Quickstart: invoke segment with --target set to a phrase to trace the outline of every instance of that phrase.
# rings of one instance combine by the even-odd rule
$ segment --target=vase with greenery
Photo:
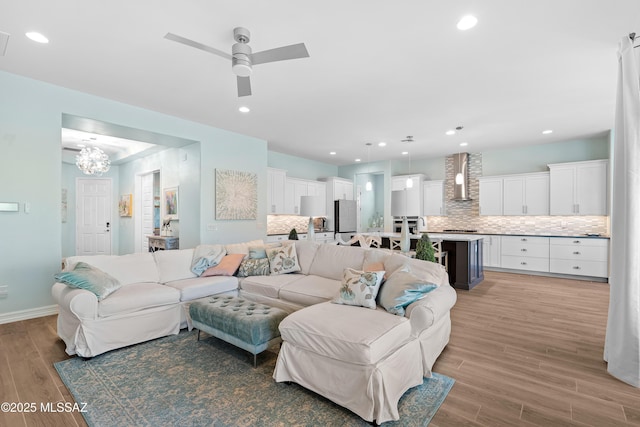
[[[297,232],[295,228],[292,228],[290,232],[288,237],[290,241],[291,240],[298,240],[298,236]]]
[[[431,241],[426,233],[423,233],[421,237],[416,244],[416,258],[422,260],[428,261],[435,262],[435,251]]]

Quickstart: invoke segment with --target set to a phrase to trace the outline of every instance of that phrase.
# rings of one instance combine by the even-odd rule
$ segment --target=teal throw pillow
[[[63,272],[55,274],[54,277],[57,282],[63,283],[73,288],[84,289],[94,293],[100,301],[118,289],[122,286],[119,281],[107,273],[84,262],[78,262],[72,271]]]
[[[252,247],[249,247],[249,258],[252,259],[260,259],[267,258],[266,247],[264,246],[256,246]]]
[[[408,266],[405,266],[389,276],[381,288],[378,295],[378,303],[389,312],[396,315],[404,316],[406,307],[412,303],[422,298],[428,293],[437,288],[438,286],[423,279],[418,278],[412,274]]]
[[[363,271],[347,268],[344,271],[339,295],[332,300],[333,303],[365,307],[372,309],[376,309],[376,297],[385,273],[384,271]]]

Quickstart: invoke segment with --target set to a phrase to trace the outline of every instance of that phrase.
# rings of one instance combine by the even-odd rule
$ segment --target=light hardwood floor
[[[434,367],[435,371],[456,379],[454,387],[431,423],[433,427],[456,426],[597,426],[640,425],[640,390],[627,385],[608,375],[602,357],[608,305],[608,284],[504,273],[486,272],[485,281],[471,291],[458,291],[458,301],[452,312],[453,327],[451,341]],[[39,319],[0,325],[0,401],[21,402],[74,402],[51,364],[67,358],[63,344],[55,334],[55,315]],[[80,414],[51,413],[14,414],[0,412],[0,426],[86,426]]]

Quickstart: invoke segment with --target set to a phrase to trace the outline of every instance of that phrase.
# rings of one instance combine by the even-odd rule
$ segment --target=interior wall
[[[182,206],[186,204],[184,196],[203,200],[199,208],[185,214],[181,211],[181,243],[192,247],[202,241],[235,241],[264,237],[266,217],[266,187],[267,145],[265,141],[166,115],[0,71],[0,151],[0,201],[20,202],[20,212],[0,214],[0,228],[3,232],[2,241],[11,243],[0,244],[0,284],[9,286],[9,296],[0,300],[0,314],[35,311],[54,304],[50,291],[53,283],[53,275],[60,270],[62,255],[61,197],[62,179],[62,166],[60,144],[63,113],[179,137],[200,142],[202,150],[201,173],[199,177],[187,177],[180,182]],[[255,171],[258,175],[259,211],[255,221],[236,221],[213,232],[205,232],[208,223],[214,216],[213,170],[217,167],[230,169]],[[185,220],[188,216],[193,230],[185,233]],[[188,156],[186,162],[200,163],[196,156]],[[196,152],[196,147],[183,147],[187,154]],[[30,213],[24,212],[24,202],[30,202]],[[191,182],[187,191],[182,190],[186,182]]]
[[[338,166],[289,155],[272,151],[268,151],[268,167],[282,169],[287,171],[287,176],[297,178],[314,180],[334,176],[338,176]]]

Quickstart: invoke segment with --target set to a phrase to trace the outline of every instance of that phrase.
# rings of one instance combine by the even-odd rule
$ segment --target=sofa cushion
[[[367,250],[359,247],[351,247],[323,244],[319,246],[309,271],[309,274],[341,281],[343,272],[347,268],[351,268],[359,270],[363,267],[364,255]]]
[[[152,253],[145,252],[125,255],[109,255],[75,256],[66,259],[66,271],[72,270],[78,262],[84,262],[97,268],[112,276],[124,286],[134,283],[139,283],[146,282],[155,283],[159,282],[158,270]]]
[[[240,283],[240,289],[248,293],[259,295],[271,298],[278,299],[280,290],[282,287],[295,282],[307,276],[300,274],[289,274],[287,275],[263,276],[253,276],[242,279]]]
[[[97,268],[83,262],[78,262],[72,271],[66,271],[53,275],[57,282],[63,283],[70,287],[80,289],[84,289],[94,293],[97,297],[98,301],[102,300],[122,286],[120,282],[108,274]]]
[[[266,250],[269,261],[270,269],[270,274],[273,275],[292,273],[300,271],[300,267],[297,256],[295,244],[289,244],[281,247],[269,248]]]
[[[327,302],[304,308],[289,315],[281,322],[279,327],[283,341],[291,343],[298,347],[330,358],[357,364],[374,364],[407,342],[411,337],[411,325],[407,318],[392,315],[381,309],[373,310]]]
[[[302,274],[309,274],[309,271],[317,251],[321,244],[316,242],[309,241],[303,240],[299,240],[294,242],[295,243],[298,260]]]
[[[305,306],[316,304],[329,301],[339,293],[341,281],[318,276],[308,275],[310,276],[303,276],[299,279],[282,287],[279,293],[279,298],[282,300]]]
[[[335,303],[349,305],[360,306],[372,309],[376,309],[376,297],[384,275],[384,271],[363,271],[351,269],[345,269],[342,280],[339,294],[331,301]]]
[[[161,306],[180,303],[180,293],[175,289],[156,283],[135,283],[124,286],[113,293],[103,300],[98,305],[98,317],[106,317],[137,312],[146,309]]]
[[[166,283],[165,286],[170,287],[180,292],[180,301],[188,301],[220,293],[232,291],[238,289],[238,278],[231,276],[210,276],[179,280]]]
[[[197,277],[191,270],[191,265],[194,252],[194,248],[186,249],[162,251],[158,251],[154,252],[154,256],[159,274],[159,283],[165,283],[177,280],[192,278]]]

